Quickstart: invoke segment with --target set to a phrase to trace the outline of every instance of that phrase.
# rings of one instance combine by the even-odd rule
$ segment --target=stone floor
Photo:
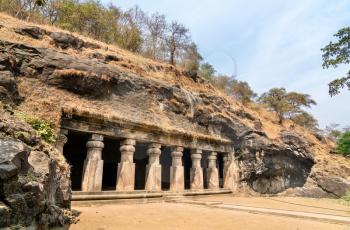
[[[174,200],[170,202],[142,203],[133,203],[128,204],[122,203],[109,204],[93,203],[80,204],[72,207],[74,209],[82,212],[78,224],[72,225],[70,229],[171,229],[257,229],[261,230],[270,229],[281,229],[285,230],[296,229],[330,229],[334,230],[341,229],[350,229],[350,225],[324,220],[316,220],[307,218],[307,214],[321,214],[327,216],[350,218],[350,207],[336,200],[322,199],[290,198],[258,198],[236,197],[220,195],[214,196],[206,196]],[[271,214],[246,212],[216,207],[216,205],[237,206],[244,207],[269,209],[283,212],[287,210],[299,213],[304,212],[306,216],[297,218]]]

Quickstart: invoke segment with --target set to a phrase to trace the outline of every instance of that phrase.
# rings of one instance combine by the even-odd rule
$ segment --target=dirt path
[[[288,217],[260,214],[254,214],[231,210],[215,209],[203,206],[177,203],[162,203],[130,204],[106,204],[104,205],[98,204],[82,206],[73,206],[73,208],[82,212],[79,223],[71,226],[71,229],[145,229],[205,229],[239,229],[256,230],[281,229],[285,230],[298,229],[332,230],[345,229],[349,230],[350,226],[342,224],[338,224],[322,222],[312,220]],[[327,204],[328,208],[349,210],[347,206],[334,203],[332,207],[330,201],[320,201],[316,204],[320,206]],[[213,197],[202,198],[207,199],[213,200]],[[232,201],[233,200],[226,200],[225,204]],[[264,203],[261,199],[260,206]],[[282,208],[287,208],[283,205]],[[254,200],[255,198],[248,198]],[[306,200],[305,204],[308,204]]]

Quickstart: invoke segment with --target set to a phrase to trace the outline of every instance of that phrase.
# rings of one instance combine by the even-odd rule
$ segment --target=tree
[[[195,72],[198,72],[200,65],[201,60],[203,59],[198,50],[198,49],[197,45],[193,42],[191,44],[186,47],[182,56],[181,61],[181,65],[187,70]]]
[[[342,133],[342,132],[343,131],[339,130],[339,126],[341,125],[338,124],[329,124],[331,125],[327,125],[325,129],[325,132],[328,137],[329,138],[333,140],[335,142],[337,139]]]
[[[173,65],[175,65],[175,61],[180,52],[184,50],[188,45],[190,40],[189,31],[185,26],[175,21],[174,21],[168,26],[167,30],[167,34],[165,40],[165,42],[169,57],[169,63]]]
[[[232,82],[232,78],[226,75],[219,75],[214,77],[213,77],[211,81],[214,86],[215,87],[228,95],[230,94],[231,86]]]
[[[310,114],[304,111],[302,111],[298,113],[291,118],[293,121],[295,123],[303,127],[312,131],[319,131],[318,128],[318,121]]]
[[[241,101],[244,105],[252,101],[252,99],[256,97],[257,95],[250,87],[248,83],[244,81],[233,80],[231,84],[232,84],[231,89],[231,93],[237,100]]]
[[[208,80],[212,80],[216,71],[212,65],[206,62],[202,64],[201,63],[199,70],[199,74],[203,77]]]
[[[269,109],[270,109],[276,113],[279,119],[279,123],[282,123],[285,118],[291,118],[296,115],[303,112],[302,107],[309,107],[316,104],[316,102],[310,98],[310,95],[293,92],[288,93],[284,88],[272,88],[267,92],[262,94],[258,100],[259,102],[267,105]]]
[[[338,153],[340,153],[346,156],[350,156],[350,131],[347,131],[340,135],[340,137],[338,139],[338,144],[336,149]]]
[[[323,53],[322,58],[323,56],[323,68],[331,68],[329,67],[337,68],[341,64],[350,64],[350,27],[340,29],[334,36],[339,40],[335,42],[330,42],[328,45],[321,49]],[[347,74],[347,76],[336,79],[329,83],[329,93],[332,97],[340,93],[340,89],[346,87],[350,90],[350,70]]]
[[[167,28],[167,23],[165,17],[165,15],[162,15],[158,13],[155,13],[150,16],[146,18],[145,35],[145,45],[144,50],[145,55],[153,59],[161,59],[165,57],[163,57],[165,33]]]

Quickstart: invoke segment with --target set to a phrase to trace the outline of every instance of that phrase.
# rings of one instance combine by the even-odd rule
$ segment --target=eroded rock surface
[[[52,226],[63,226],[70,222],[70,218],[65,214],[70,207],[70,186],[68,190],[61,189],[61,184],[67,183],[69,173],[69,169],[64,161],[60,161],[57,157],[58,153],[53,148],[42,142],[35,135],[35,131],[23,123],[12,118],[0,110],[0,215],[0,228],[13,225],[31,226],[36,229],[46,229]],[[62,197],[66,197],[65,201]]]
[[[120,117],[129,119],[134,122],[145,123],[156,126],[160,129],[166,128],[180,130],[185,133],[191,133],[216,137],[231,141],[236,151],[235,155],[239,169],[239,183],[242,190],[266,194],[275,194],[285,192],[293,195],[338,197],[349,190],[348,179],[330,172],[322,174],[317,170],[313,170],[318,163],[315,159],[316,152],[312,152],[310,143],[302,136],[288,131],[281,131],[277,139],[270,139],[263,130],[264,125],[260,119],[243,109],[234,107],[226,98],[215,94],[202,91],[192,91],[177,82],[171,84],[161,80],[145,77],[144,68],[152,72],[170,73],[177,80],[185,79],[190,84],[211,86],[195,72],[181,71],[171,66],[153,64],[138,66],[118,55],[106,54],[100,50],[91,52],[85,55],[72,55],[57,48],[66,49],[70,48],[78,52],[84,49],[100,47],[96,44],[90,43],[66,33],[44,31],[37,28],[22,28],[16,32],[37,40],[47,36],[51,39],[55,47],[48,48],[36,47],[15,42],[3,41],[0,45],[0,71],[10,79],[11,84],[0,83],[0,96],[2,95],[1,86],[8,92],[12,92],[11,100],[27,96],[31,102],[36,100],[40,103],[48,103],[50,97],[54,98],[54,107],[47,110],[57,109],[57,114],[73,104],[75,111],[78,105],[85,108],[101,120],[107,120],[115,114]],[[29,93],[23,95],[16,89],[19,79],[23,88],[30,90],[36,90],[39,86],[46,98],[42,99]],[[50,199],[59,203],[67,197],[62,188],[69,190],[67,184],[60,186],[52,187],[48,190],[61,190],[61,198]],[[17,136],[20,140],[27,144],[37,141],[30,134]],[[42,157],[43,162],[39,164],[48,169],[53,166]],[[52,180],[58,175],[47,173]]]

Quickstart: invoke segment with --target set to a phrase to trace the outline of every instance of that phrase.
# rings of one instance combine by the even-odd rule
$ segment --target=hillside
[[[60,127],[61,121],[67,117],[78,117],[102,123],[107,122],[118,124],[131,124],[142,127],[152,132],[161,131],[165,133],[181,134],[193,140],[201,139],[216,143],[232,143],[235,149],[235,155],[239,169],[237,193],[252,194],[273,194],[318,197],[341,197],[350,187],[350,158],[330,154],[330,147],[325,140],[290,122],[286,122],[283,126],[279,125],[274,114],[257,105],[252,105],[248,108],[221,93],[208,82],[196,74],[169,65],[144,58],[114,46],[105,44],[88,38],[52,27],[27,23],[0,13],[0,96],[4,108],[1,113],[27,114],[54,122],[57,132]],[[0,132],[7,133],[3,128]],[[12,115],[12,119],[19,119]]]

